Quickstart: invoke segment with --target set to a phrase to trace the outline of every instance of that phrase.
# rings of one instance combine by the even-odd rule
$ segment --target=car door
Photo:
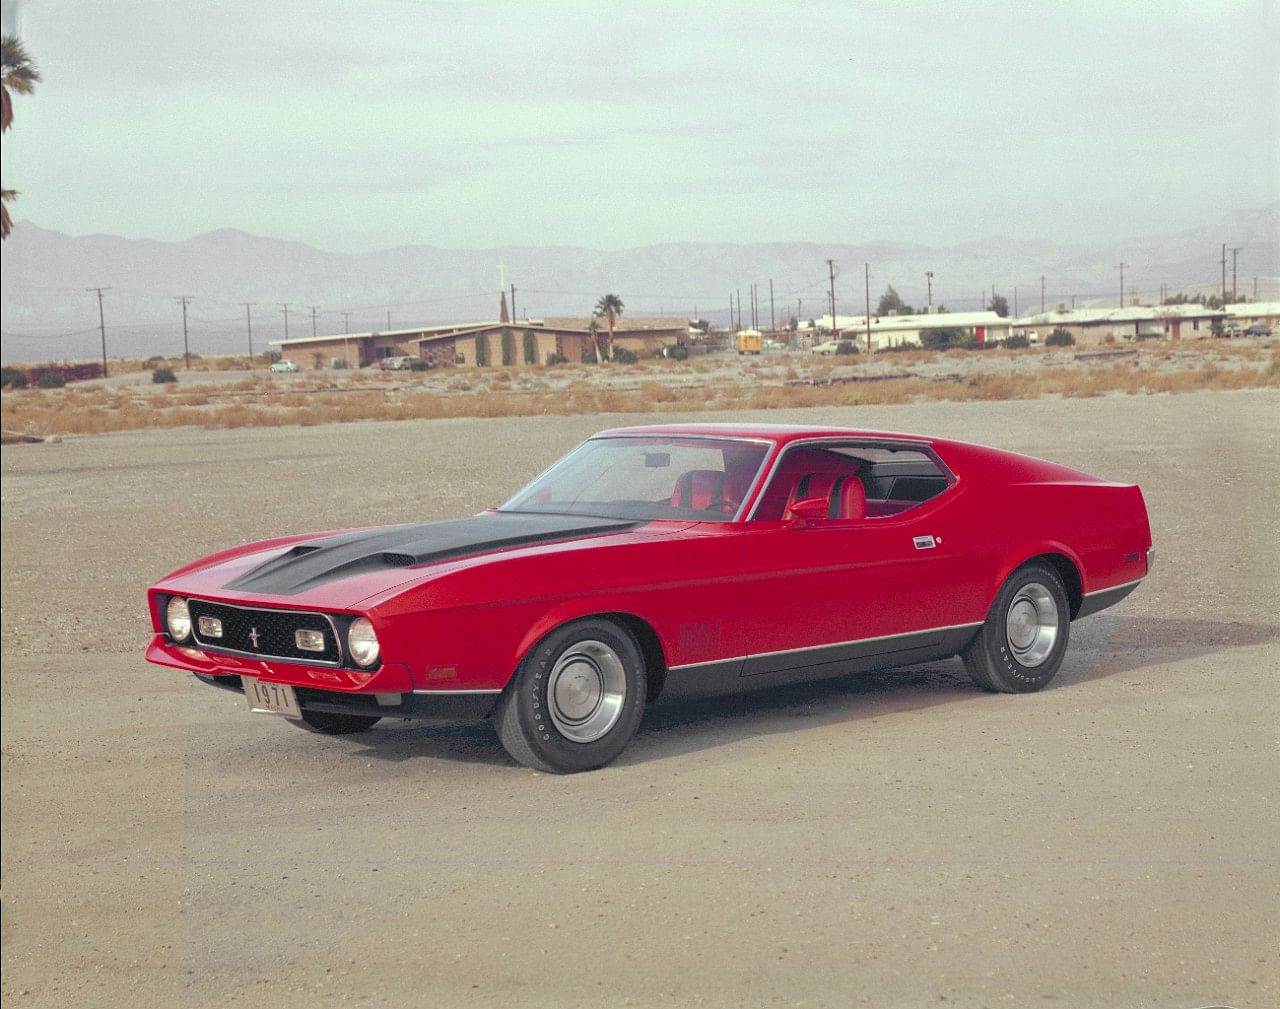
[[[952,484],[942,493],[899,514],[857,518],[765,519],[748,523],[744,541],[744,584],[748,653],[741,675],[751,677],[809,669],[817,675],[839,671],[854,661],[869,660],[870,664],[891,665],[940,648],[971,633],[980,592],[980,576],[967,565],[965,548],[956,536],[956,506],[964,490]]]

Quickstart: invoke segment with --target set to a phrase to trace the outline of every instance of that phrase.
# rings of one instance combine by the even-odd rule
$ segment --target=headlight
[[[186,598],[175,596],[170,599],[167,605],[166,617],[168,630],[172,639],[179,642],[184,641],[190,636],[192,624],[189,610]]]
[[[372,667],[378,660],[380,649],[379,643],[371,623],[367,618],[361,617],[353,621],[348,631],[347,637],[348,651],[353,660],[359,665],[365,667]]]

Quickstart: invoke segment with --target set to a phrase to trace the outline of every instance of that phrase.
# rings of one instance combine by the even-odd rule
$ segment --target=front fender
[[[529,626],[519,643],[510,667],[513,672],[540,640],[559,627],[576,620],[613,614],[618,614],[641,621],[654,630],[664,655],[670,655],[669,643],[664,639],[658,626],[635,605],[635,601],[624,595],[595,596],[561,602],[549,609]]]

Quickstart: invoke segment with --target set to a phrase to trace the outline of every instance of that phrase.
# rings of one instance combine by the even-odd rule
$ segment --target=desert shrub
[[[488,365],[488,347],[486,338],[484,333],[477,333],[474,340],[475,348],[475,364],[482,367]]]
[[[52,371],[46,371],[41,373],[37,381],[38,388],[46,389],[63,388],[66,383],[64,378],[59,373]]]
[[[174,383],[178,380],[174,371],[171,368],[165,367],[154,369],[152,373],[152,381],[156,384]]]
[[[963,329],[950,327],[923,330],[920,338],[921,346],[931,349],[944,349],[960,345],[968,338],[966,333]]]
[[[681,344],[676,344],[664,348],[664,356],[676,360],[686,360],[689,356],[687,348]]]
[[[1061,327],[1056,327],[1048,336],[1045,341],[1046,346],[1059,347],[1071,346],[1075,344],[1075,338],[1069,331]]]
[[[143,360],[142,365],[143,369],[154,369],[163,366],[166,360],[162,355],[153,355]]]
[[[545,363],[548,366],[553,366],[567,363],[567,358],[558,352],[553,352],[548,354]]]
[[[617,362],[625,364],[633,364],[637,363],[638,357],[634,352],[622,347],[615,347],[613,350],[612,359]]]
[[[524,363],[532,365],[537,363],[537,349],[536,334],[531,331],[525,330],[522,337]]]
[[[276,363],[282,359],[282,353],[279,351],[266,351],[263,355],[268,363]],[[164,359],[158,359],[158,361],[162,361]]]
[[[849,340],[843,340],[838,343],[835,353],[838,355],[852,355],[859,352],[853,342]]]
[[[511,330],[503,330],[501,334],[501,353],[502,365],[509,368],[514,362],[515,353],[514,346],[514,335]]]
[[[1025,349],[1029,347],[1029,338],[1024,334],[1013,334],[1004,341],[1004,346],[1009,349]]]
[[[0,372],[0,385],[10,388],[17,389],[25,388],[28,383],[25,373],[15,368],[5,366]]]
[[[877,353],[883,353],[887,352],[892,353],[918,351],[921,349],[921,344],[908,341],[902,342],[904,343],[883,346],[878,349]]]
[[[598,363],[597,361],[595,348],[590,345],[584,345],[581,355],[581,363],[588,364],[594,364]]]
[[[409,363],[409,371],[422,372],[430,369],[430,365],[426,360],[416,359]]]

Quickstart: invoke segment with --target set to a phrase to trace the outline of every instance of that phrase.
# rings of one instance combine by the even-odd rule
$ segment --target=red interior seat
[[[683,473],[677,478],[670,501],[671,507],[698,510],[709,510],[724,503],[724,472],[709,470],[691,470]]]

